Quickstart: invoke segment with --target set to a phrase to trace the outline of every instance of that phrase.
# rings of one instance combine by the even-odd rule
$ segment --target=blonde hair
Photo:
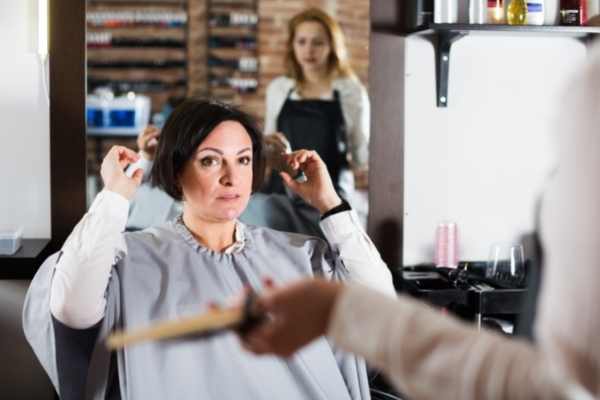
[[[299,82],[303,82],[304,78],[301,66],[296,59],[293,46],[296,30],[299,25],[304,22],[318,22],[323,26],[329,38],[331,47],[328,63],[328,71],[331,77],[356,77],[349,63],[343,32],[337,22],[325,12],[317,8],[310,8],[292,17],[288,24],[288,39],[286,57],[286,62],[287,76]]]

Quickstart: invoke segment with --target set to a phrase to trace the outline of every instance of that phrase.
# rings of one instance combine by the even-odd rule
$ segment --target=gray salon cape
[[[243,350],[235,333],[229,332],[205,338],[190,337],[137,344],[114,353],[111,358],[103,345],[103,339],[114,329],[135,329],[155,322],[205,312],[207,303],[223,301],[241,293],[246,283],[261,291],[261,277],[272,277],[276,284],[293,281],[306,276],[319,275],[334,279],[345,279],[347,271],[343,264],[322,240],[302,235],[279,232],[266,228],[243,225],[245,246],[231,254],[214,252],[199,245],[181,222],[170,222],[159,227],[124,234],[129,253],[114,265],[106,294],[107,305],[91,360],[86,388],[87,398],[99,399],[112,398],[111,393],[117,393],[117,398],[150,400],[155,399],[276,399],[295,400],[370,399],[365,362],[352,355],[335,350],[325,338],[321,338],[287,359],[270,356],[257,356]],[[51,280],[59,253],[46,260],[33,279],[25,301],[23,324],[26,337],[57,390],[64,370],[57,368],[57,350],[55,330],[49,307]]]

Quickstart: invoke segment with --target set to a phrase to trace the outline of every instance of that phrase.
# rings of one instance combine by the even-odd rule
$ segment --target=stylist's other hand
[[[137,145],[140,152],[144,158],[150,161],[154,160],[157,148],[158,142],[158,138],[160,134],[160,130],[156,127],[152,125],[148,125],[137,137]]]
[[[124,170],[127,165],[136,161],[139,159],[139,155],[132,150],[122,146],[113,146],[106,155],[101,166],[101,175],[106,189],[119,194],[130,200],[132,199],[138,186],[142,183],[143,169],[136,169],[130,178],[125,174]]]
[[[353,175],[354,177],[355,189],[360,190],[368,190],[368,168],[364,167],[356,167],[352,169]]]
[[[294,170],[301,169],[307,177],[306,182],[299,182],[295,180],[288,174],[284,172],[280,174],[286,185],[301,197],[309,204],[318,209],[321,215],[342,203],[341,199],[336,192],[334,187],[326,165],[317,152],[310,150],[299,150],[285,156],[288,163]]]
[[[291,153],[291,146],[288,140],[285,135],[279,132],[275,132],[264,137],[264,145],[267,147],[272,146],[274,151],[278,153]]]
[[[300,348],[326,333],[334,305],[343,288],[340,284],[320,279],[306,279],[285,287],[269,289],[257,299],[257,306],[267,317],[257,326],[241,337],[243,346],[254,353],[261,354],[271,353],[286,357],[291,355]]]
[[[264,183],[269,182],[272,172],[277,166],[277,162],[280,158],[281,154],[291,153],[291,145],[285,136],[279,132],[275,132],[275,133],[264,136],[265,162],[264,179]]]

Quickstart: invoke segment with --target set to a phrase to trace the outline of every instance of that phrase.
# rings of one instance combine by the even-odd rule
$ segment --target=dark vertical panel
[[[85,0],[50,0],[49,9],[49,27],[50,123],[51,226],[52,238],[50,249],[54,250],[60,247],[74,226],[84,213],[86,208],[86,158],[85,135]]]
[[[404,204],[404,38],[372,31],[370,50],[369,88],[372,107],[371,127],[369,193],[369,218],[368,231],[389,267],[402,266],[402,237]]]

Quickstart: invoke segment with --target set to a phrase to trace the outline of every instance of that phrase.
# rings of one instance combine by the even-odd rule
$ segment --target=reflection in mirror
[[[87,109],[88,206],[102,187],[99,171],[102,159],[110,147],[117,144],[139,150],[144,159],[151,159],[163,124],[170,113],[183,98],[193,96],[207,97],[232,104],[251,114],[264,126],[264,134],[272,150],[276,131],[292,150],[307,147],[315,148],[327,163],[337,188],[358,212],[365,226],[367,217],[369,102],[366,92],[368,77],[369,4],[367,0],[339,1],[297,1],[284,4],[257,0],[181,0],[141,1],[87,0]],[[267,173],[263,193],[255,193],[242,219],[246,222],[291,231],[319,234],[318,213],[301,211],[307,206],[286,195],[279,177]],[[159,190],[144,183],[137,193],[130,212],[129,229],[138,229],[157,224],[178,214],[181,207]],[[288,27],[293,16],[309,8],[319,6],[326,14],[315,12],[295,21],[293,43],[288,43]],[[144,130],[148,123],[156,127]]]

